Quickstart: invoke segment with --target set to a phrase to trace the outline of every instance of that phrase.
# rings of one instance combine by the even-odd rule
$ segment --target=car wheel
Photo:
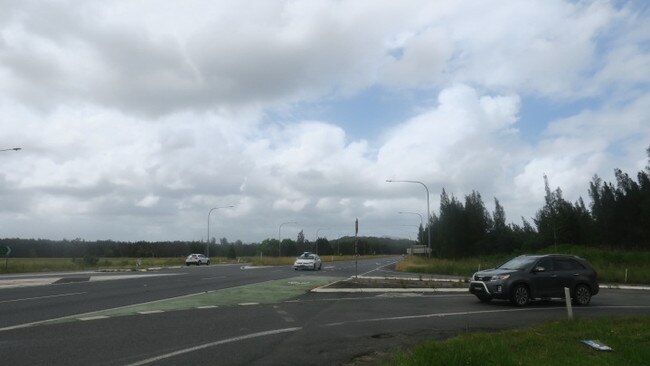
[[[323,263],[319,264],[318,270],[320,270],[318,271],[322,270],[322,264]]]
[[[210,265],[210,261],[208,261],[207,260],[206,265]]]
[[[519,306],[525,306],[530,300],[530,295],[528,287],[522,284],[514,287],[511,295],[510,300],[514,305]]]
[[[587,285],[581,284],[576,287],[574,293],[574,299],[575,304],[579,306],[583,306],[587,305],[590,301],[591,297],[591,291]]]
[[[186,267],[187,265],[189,268],[190,264],[191,263],[186,263]]]
[[[313,271],[316,271],[317,269],[316,264],[314,264],[313,267]]]
[[[492,298],[489,296],[477,295],[477,298],[481,301],[479,302],[487,303],[491,302]]]

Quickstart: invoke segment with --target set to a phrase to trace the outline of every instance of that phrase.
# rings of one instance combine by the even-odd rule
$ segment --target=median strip
[[[92,312],[67,316],[59,318],[0,328],[0,331],[16,329],[39,325],[61,323],[70,321],[104,319],[110,317],[140,314],[144,312],[150,314],[157,312],[196,309],[200,307],[204,309],[221,306],[238,305],[243,304],[247,305],[275,303],[294,298],[301,295],[314,288],[336,280],[336,278],[328,277],[313,277],[302,276],[253,284],[186,295],[176,297]]]

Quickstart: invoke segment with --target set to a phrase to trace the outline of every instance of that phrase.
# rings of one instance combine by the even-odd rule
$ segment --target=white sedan
[[[321,270],[322,264],[320,257],[317,255],[309,252],[305,252],[296,259],[293,266],[295,270],[302,269]]]
[[[203,264],[208,265],[210,264],[210,259],[204,255],[202,254],[190,254],[186,259],[185,264],[186,262],[186,266],[193,265],[191,264],[199,266]]]

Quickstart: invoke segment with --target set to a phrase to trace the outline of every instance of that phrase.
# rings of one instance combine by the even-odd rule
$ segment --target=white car
[[[302,269],[321,270],[322,264],[321,260],[319,256],[313,253],[305,252],[297,258],[293,266],[295,270]]]
[[[196,265],[199,266],[203,264],[208,265],[210,264],[210,259],[204,255],[202,254],[190,254],[186,259],[185,264],[186,262],[186,266],[192,265]]]

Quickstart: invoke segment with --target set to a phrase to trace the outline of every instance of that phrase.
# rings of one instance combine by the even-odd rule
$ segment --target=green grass
[[[83,258],[10,258],[5,263],[5,259],[0,260],[0,273],[16,273],[39,272],[73,271],[84,270],[119,269],[136,269],[136,262],[137,258],[99,258],[95,265],[89,265],[85,263]],[[175,257],[171,258],[141,258],[141,268],[180,266],[185,266],[185,257]],[[221,263],[232,263],[237,262],[230,259],[224,258],[213,257],[210,262],[214,264]]]
[[[538,366],[549,365],[595,366],[604,365],[641,365],[648,364],[650,357],[650,316],[640,317],[613,317],[594,319],[580,319],[573,321],[556,321],[526,329],[512,330],[495,333],[481,333],[465,334],[443,341],[433,341],[422,344],[410,350],[399,353],[383,365],[413,366],[418,365],[461,365],[465,366],[480,365],[534,365]],[[586,339],[598,340],[614,349],[612,352],[597,351],[580,342]]]
[[[68,271],[91,270],[114,269],[136,269],[136,262],[137,258],[99,258],[95,265],[89,265],[81,258],[9,258],[6,267],[4,257],[0,261],[0,274],[7,273],[47,272]],[[296,257],[291,256],[289,257],[244,257],[235,260],[223,257],[211,257],[211,264],[248,262],[255,266],[264,266],[293,265]],[[175,257],[171,258],[141,258],[141,264],[140,268],[184,266],[186,257]],[[328,255],[320,257],[324,263],[333,261],[354,260],[354,256],[331,256]],[[359,259],[366,259],[383,257],[385,256],[364,256]]]
[[[556,247],[552,246],[545,248],[535,253],[526,254],[549,253],[557,253],[577,255],[586,259],[593,265],[598,274],[600,283],[650,284],[650,251],[633,251],[611,250],[601,248],[567,245],[560,245]],[[465,258],[457,260],[451,260],[434,258],[428,259],[421,257],[409,257],[397,265],[398,270],[408,272],[455,275],[468,277],[480,268],[484,269],[496,266],[515,256],[526,253],[513,253],[496,255]],[[628,269],[627,282],[624,274],[626,269]]]
[[[287,265],[291,265],[295,262],[296,258],[294,255],[289,257],[253,257],[245,258],[245,261],[250,262],[254,266],[270,266]],[[335,255],[321,255],[321,259],[323,263],[326,263],[334,261],[348,261],[353,260],[356,258],[350,255],[343,255],[339,256]],[[365,259],[380,258],[387,257],[385,256],[378,255],[374,256],[361,256],[357,258],[360,260]]]

